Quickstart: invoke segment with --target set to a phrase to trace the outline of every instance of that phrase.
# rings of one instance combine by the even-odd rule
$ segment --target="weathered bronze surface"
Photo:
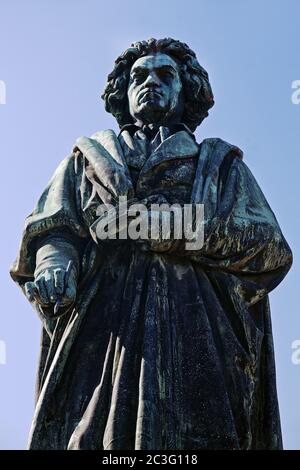
[[[113,130],[99,131],[90,138],[82,137],[77,140],[72,153],[61,163],[26,223],[19,253],[11,273],[39,314],[43,327],[35,413],[30,434],[30,449],[278,449],[282,446],[276,387],[274,359],[268,293],[281,282],[292,264],[291,251],[261,190],[242,158],[242,151],[216,137],[197,144],[193,132],[206,116],[214,101],[207,74],[186,44],[169,39],[136,42],[117,59],[103,95],[107,111],[115,116],[121,129],[118,135]],[[98,218],[97,209],[100,204],[114,204],[119,196],[127,196],[129,201],[184,203],[204,203],[204,247],[195,251],[185,250],[184,240],[99,240],[95,229]]]

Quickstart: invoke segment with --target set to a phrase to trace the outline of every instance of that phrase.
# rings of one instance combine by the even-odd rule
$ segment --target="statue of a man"
[[[90,138],[82,137],[77,140],[71,155],[62,161],[26,223],[19,255],[10,273],[39,313],[43,327],[35,413],[30,434],[30,449],[278,449],[282,446],[276,388],[275,371],[268,293],[281,282],[292,264],[291,251],[259,186],[242,159],[242,151],[216,137],[197,144],[193,133],[214,103],[207,73],[199,64],[194,53],[185,43],[167,38],[133,43],[116,61],[103,95],[107,111],[115,116],[120,127],[119,135],[111,130],[97,132]],[[142,201],[151,215],[151,203],[204,205],[204,242],[200,248],[188,251],[184,239],[158,237],[145,239],[120,238],[103,240],[97,234],[97,225],[103,214],[98,207],[115,207],[120,196],[127,197],[129,212],[131,204]]]

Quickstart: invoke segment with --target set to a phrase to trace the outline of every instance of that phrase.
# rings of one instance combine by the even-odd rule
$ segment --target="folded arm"
[[[254,302],[276,287],[281,281],[289,270],[292,263],[292,253],[281,231],[277,221],[254,177],[243,161],[239,158],[234,158],[225,177],[220,176],[217,188],[217,202],[213,210],[208,195],[212,193],[207,189],[202,202],[204,209],[204,216],[194,221],[194,234],[199,240],[191,238],[191,231],[187,234],[182,221],[183,234],[181,239],[174,238],[174,225],[171,224],[170,237],[167,241],[163,239],[160,232],[160,238],[140,241],[143,245],[144,249],[187,258],[207,270],[220,271],[238,276],[246,289],[250,288],[251,292],[249,303]],[[202,233],[203,239],[199,247],[194,248],[201,240]],[[151,217],[149,212],[145,217]],[[184,216],[182,207],[182,220]]]

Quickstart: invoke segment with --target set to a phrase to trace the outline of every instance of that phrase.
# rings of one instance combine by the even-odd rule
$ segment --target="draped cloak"
[[[62,161],[26,223],[18,257],[11,271],[12,278],[24,289],[24,284],[34,278],[38,243],[45,237],[59,237],[76,249],[80,262],[80,274],[76,302],[64,316],[51,319],[43,314],[43,309],[33,302],[43,326],[35,412],[30,433],[29,449],[278,449],[282,446],[268,293],[281,282],[292,264],[291,251],[267,202],[256,181],[242,159],[242,151],[218,138],[205,139],[200,145],[188,130],[183,128],[172,134],[162,127],[149,151],[147,139],[139,139],[125,128],[118,136],[111,130],[97,132],[90,138],[79,138],[72,154]],[[99,203],[113,203],[119,195],[140,199],[162,193],[170,203],[204,203],[204,245],[198,251],[187,251],[183,245],[170,252],[143,251],[135,240],[98,241],[94,230]]]

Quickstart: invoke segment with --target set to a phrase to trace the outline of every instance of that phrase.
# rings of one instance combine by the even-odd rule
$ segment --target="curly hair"
[[[171,38],[155,39],[151,38],[146,41],[141,41],[133,43],[130,48],[126,49],[115,61],[114,69],[108,76],[104,92],[101,96],[105,103],[105,109],[115,117],[120,127],[126,124],[133,123],[133,119],[129,112],[127,93],[130,73],[131,68],[135,61],[141,57],[158,52],[165,53],[175,60],[178,65],[183,88],[185,102],[182,122],[186,124],[193,132],[206,116],[208,116],[208,110],[214,105],[214,99],[207,72],[199,63],[194,52],[189,48],[187,44]]]

